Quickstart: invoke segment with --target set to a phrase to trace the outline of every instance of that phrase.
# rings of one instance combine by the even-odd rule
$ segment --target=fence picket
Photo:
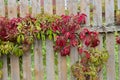
[[[3,70],[3,75],[2,80],[8,80],[8,73],[7,60],[7,56],[5,54],[2,58],[3,62],[3,67],[2,72]]]
[[[68,6],[69,14],[77,14],[78,8],[78,0],[68,0]]]
[[[0,0],[0,16],[5,16],[5,9],[4,0]]]
[[[20,76],[19,65],[19,58],[13,55],[10,56],[11,70],[11,79],[14,80],[20,80]],[[8,0],[8,18],[10,18],[10,19],[14,17],[17,17],[17,7],[16,0]]]
[[[65,14],[65,1],[63,0],[56,0],[56,14],[60,15]]]
[[[46,55],[47,53],[46,58],[46,62],[47,60],[46,64],[46,68],[47,74],[46,73],[47,77],[47,80],[55,80],[55,74],[54,70],[55,72],[54,67],[54,55],[53,46],[53,42],[52,41],[47,39],[46,42]]]
[[[8,78],[8,73],[7,60],[7,56],[5,55],[1,57],[1,58],[3,62],[3,69],[2,67],[3,75],[2,80],[7,80]],[[0,0],[0,16],[4,16],[5,18],[5,9],[4,0]]]
[[[94,25],[96,25],[101,26],[102,24],[102,1],[100,0],[93,0],[93,7],[94,5],[93,13],[93,17]]]
[[[87,16],[86,21],[86,25],[88,25],[89,27],[90,23],[90,0],[80,0],[80,11],[81,13],[85,13]]]
[[[73,65],[77,60],[78,62],[79,57],[78,59],[78,54],[77,47],[73,47],[71,48],[70,59],[71,59],[70,62],[71,62],[70,65]],[[73,76],[71,72],[71,80],[75,80],[74,76]]]
[[[60,52],[58,55],[58,76],[59,80],[67,80],[67,64],[66,57],[61,57]],[[56,0],[56,14],[60,15],[65,14],[65,1],[63,0]]]
[[[117,0],[118,2],[117,1],[118,5],[118,10],[120,10],[120,0]]]
[[[35,80],[43,80],[44,78],[43,74],[44,74],[43,60],[42,53],[42,41],[35,40],[37,41],[35,41],[34,50],[34,55],[35,67],[34,66],[35,72]]]
[[[108,51],[110,55],[110,57],[107,64],[107,80],[115,80],[115,62],[114,49],[114,44],[115,46],[114,42],[115,42],[114,34],[109,33],[109,34],[106,35],[106,43]],[[105,0],[105,18],[106,24],[110,24],[114,22],[114,0]]]
[[[40,4],[41,6],[40,0],[31,0],[32,2],[32,15],[35,16],[35,15],[40,13],[41,9],[41,8]]]
[[[106,24],[114,23],[114,0],[105,0],[105,18]]]
[[[23,66],[22,64],[23,68],[23,80],[32,80],[32,76],[31,67],[31,58],[30,51],[29,51],[25,53],[24,54],[22,58],[23,62]],[[29,12],[28,4],[28,0],[20,0],[20,15],[21,17],[25,17]]]
[[[28,0],[20,0],[20,15],[21,17],[25,17],[29,12],[28,7]]]
[[[53,14],[53,11],[52,0],[44,0],[44,12],[46,13]]]
[[[115,49],[114,51],[115,46],[114,48],[115,42],[115,38],[113,33],[108,33],[106,36],[106,43],[107,49],[109,53],[109,55],[110,55],[106,66],[107,70],[107,80],[115,80],[115,51],[114,53]]]
[[[99,50],[102,50],[103,46],[103,34],[99,34],[99,37],[100,43],[98,47]],[[103,80],[103,70],[101,70],[99,76],[99,80]]]
[[[31,60],[30,49],[28,52],[24,53],[23,58],[22,56],[23,60],[23,80],[32,80],[32,76],[31,67]]]

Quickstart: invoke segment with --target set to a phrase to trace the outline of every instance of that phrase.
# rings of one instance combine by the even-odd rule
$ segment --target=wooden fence
[[[42,45],[43,41],[35,41],[34,48],[34,55],[29,53],[33,53],[30,51],[28,52],[23,55],[22,58],[19,58],[12,55],[10,57],[5,55],[2,57],[0,58],[4,61],[3,68],[3,76],[2,80],[45,80],[43,79],[50,80],[75,80],[75,78],[70,74],[66,74],[70,72],[70,66],[78,60],[78,56],[77,49],[75,48],[71,48],[71,52],[70,56],[66,57],[61,57],[58,53],[57,57],[59,58],[55,59],[54,55],[53,46],[53,42],[49,40],[46,40],[45,42],[46,56],[43,56]],[[29,7],[33,8],[32,9],[32,16],[36,16],[35,15],[40,13],[42,9],[46,13],[54,14],[53,13],[53,12],[59,15],[64,14],[65,14],[65,9],[67,9],[68,10],[70,14],[75,14],[79,11],[78,9],[78,5],[80,8],[80,12],[83,12],[87,14],[87,24],[85,25],[89,25],[91,24],[96,25],[99,27],[103,25],[104,24],[114,23],[115,17],[115,10],[120,10],[120,0],[66,0],[68,1],[62,0],[18,0],[20,1],[12,0],[0,0],[0,15],[2,16],[6,16],[9,18],[17,17],[19,12],[21,17],[23,17],[30,12]],[[120,54],[117,54],[118,59],[116,59],[115,54],[115,37],[113,33],[116,28],[120,29],[119,28],[119,25],[118,27],[114,26],[110,26],[105,29],[106,35],[105,37],[103,32],[99,36],[100,38],[101,43],[99,47],[101,50],[103,46],[103,40],[105,41],[107,50],[109,51],[110,57],[107,64],[106,65],[106,74],[107,74],[106,77],[107,80],[116,80],[116,76],[119,78],[119,80],[120,80],[120,69],[117,68],[117,70],[116,69],[116,62],[120,68]],[[102,72],[101,72],[100,76],[100,80],[104,80]],[[100,29],[100,31],[104,32],[104,29],[99,28],[95,28],[99,31]],[[119,46],[118,53],[120,53],[120,48]],[[116,74],[116,70],[118,72],[117,76]],[[7,1],[7,3],[3,2],[6,1]],[[117,3],[116,5],[113,3]],[[45,63],[47,64],[43,64],[43,62]],[[16,6],[20,5],[19,6],[19,7]],[[22,65],[22,66],[20,65],[21,63]],[[105,39],[102,38],[104,37]],[[56,62],[57,64],[54,63]],[[68,63],[69,61],[69,65]]]

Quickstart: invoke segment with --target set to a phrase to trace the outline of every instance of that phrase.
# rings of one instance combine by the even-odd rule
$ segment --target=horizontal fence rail
[[[116,13],[115,12],[120,10],[120,0],[17,0],[0,0],[0,16],[5,16],[9,18],[18,17],[23,17],[27,15],[28,14],[32,14],[32,16],[34,16],[42,12],[51,14],[55,14],[60,15],[68,13],[71,15],[72,14],[77,14],[78,12],[85,13],[87,16],[87,23],[84,25],[92,30],[97,30],[95,31],[101,32],[100,33],[99,37],[101,42],[99,47],[98,48],[100,49],[107,48],[108,51],[110,55],[110,57],[106,65],[104,65],[104,69],[100,72],[100,75],[99,80],[120,80],[120,46],[116,45],[114,32],[116,31],[120,31],[120,26],[116,26],[115,23],[115,18]],[[2,80],[76,80],[72,75],[72,74],[70,70],[70,66],[79,60],[78,51],[77,53],[77,48],[75,48],[71,47],[71,52],[70,56],[65,57],[61,57],[59,53],[54,53],[53,48],[53,41],[51,40],[47,40],[46,38],[46,41],[38,41],[37,39],[31,47],[31,50],[25,53],[24,54],[23,56],[19,58],[13,55],[9,56],[4,55],[0,58],[3,60],[3,67],[2,72],[3,70],[3,76]],[[93,27],[89,26],[93,24]]]

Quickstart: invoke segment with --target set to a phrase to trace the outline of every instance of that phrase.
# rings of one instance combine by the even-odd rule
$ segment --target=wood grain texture
[[[7,60],[7,56],[5,55],[3,56],[2,57],[3,63],[3,67],[2,72],[3,70],[3,76],[1,80],[8,80],[8,73]]]
[[[78,62],[79,57],[77,47],[73,47],[71,48],[70,59],[70,63],[71,67],[77,60]],[[75,78],[72,74],[71,72],[71,80],[75,80]]]
[[[66,57],[62,57],[59,52],[58,57],[58,79],[61,80],[67,80],[67,64]],[[63,0],[56,0],[56,14],[59,15],[65,14],[65,1]]]
[[[78,10],[78,0],[68,0],[68,6],[69,14],[77,14]]]
[[[11,80],[20,80],[20,71],[19,68],[20,70],[19,65],[19,58],[13,55],[11,55],[10,58],[11,70]]]
[[[0,0],[0,16],[5,16],[5,9],[4,0]]]
[[[90,0],[80,0],[80,11],[81,13],[85,13],[87,15],[86,20],[86,25],[90,25]]]
[[[29,12],[28,5],[28,0],[20,0],[20,15],[21,17],[25,17]]]
[[[93,17],[94,25],[102,26],[102,0],[93,0],[93,9],[94,7],[93,12]]]
[[[35,67],[34,66],[35,74],[35,80],[44,80],[44,70],[43,63],[42,50],[42,41],[40,40],[41,41],[36,40],[35,42],[34,49],[34,55]]]
[[[28,52],[24,53],[23,58],[22,56],[23,60],[23,80],[32,80],[32,76],[31,67],[31,60],[30,49]]]
[[[10,54],[10,59],[11,73],[11,79],[14,80],[20,80],[20,76],[19,63],[19,58],[17,56],[11,55]],[[11,18],[9,19],[16,17],[17,17],[17,9],[16,0],[8,0],[8,18]]]
[[[8,18],[18,17],[17,16],[17,5],[16,0],[8,0]]]
[[[53,41],[52,40],[48,40],[47,38],[46,43],[46,69],[47,75],[46,73],[47,79],[48,80],[55,80],[55,76],[54,63],[54,54],[53,45]]]
[[[110,56],[109,57],[106,67],[107,69],[107,80],[115,80],[115,74],[116,76],[115,69],[115,51],[114,53],[115,49],[113,48],[115,48],[114,44],[115,46],[115,38],[113,33],[108,33],[106,36],[106,46]]]
[[[32,4],[32,16],[36,16],[37,13],[38,15],[41,11],[41,5],[40,0],[31,0]]]
[[[46,13],[53,14],[53,11],[52,0],[44,0],[44,12]]]
[[[119,11],[120,9],[120,0],[117,0],[118,8]]]
[[[105,16],[106,24],[113,23],[114,23],[114,0],[105,0]]]
[[[59,52],[58,57],[58,76],[59,80],[67,80],[67,64],[66,57],[61,56]]]
[[[56,0],[56,14],[60,15],[65,14],[65,0]]]
[[[97,48],[100,50],[104,49],[103,48],[103,34],[99,34],[99,37],[100,43]],[[103,80],[103,70],[101,70],[99,74],[99,80]]]

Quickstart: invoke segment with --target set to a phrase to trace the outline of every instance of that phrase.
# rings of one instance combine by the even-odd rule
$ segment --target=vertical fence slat
[[[67,80],[67,64],[66,57],[62,57],[59,52],[58,57],[58,76],[59,80]]]
[[[78,8],[78,0],[68,0],[68,6],[69,14],[77,14]]]
[[[40,13],[41,9],[40,4],[41,6],[40,0],[31,0],[32,2],[32,15],[35,16],[36,16],[36,14]]]
[[[31,67],[31,60],[30,49],[28,52],[24,53],[23,58],[22,56],[23,60],[23,80],[32,80],[32,76]]]
[[[93,18],[94,24],[92,25],[96,25],[95,26],[97,25],[99,28],[102,24],[102,1],[100,0],[93,0],[93,7],[94,5],[93,14]],[[101,41],[99,46],[98,47],[101,51],[102,48],[103,43],[102,42],[103,38],[102,40],[103,37],[101,33],[99,36],[100,41]],[[99,80],[103,80],[103,77],[102,70],[99,74]]]
[[[47,75],[46,73],[47,79],[48,80],[55,80],[55,76],[54,63],[54,54],[53,45],[53,41],[48,39],[46,39],[46,69]],[[46,13],[53,14],[53,11],[52,0],[44,0],[44,12]]]
[[[93,0],[93,7],[94,5],[93,13],[93,17],[94,25],[96,25],[101,26],[102,24],[102,1],[100,0]]]
[[[80,11],[81,13],[85,13],[87,16],[86,21],[86,25],[90,25],[90,0],[80,0]]]
[[[107,50],[109,51],[110,57],[107,64],[106,69],[107,67],[107,80],[115,80],[115,58],[114,53],[115,55],[114,48],[115,43],[114,45],[115,41],[114,34],[113,33],[111,34],[112,33],[108,34],[107,33],[106,38]],[[114,0],[105,0],[105,16],[106,24],[110,24],[114,22]]]
[[[7,56],[5,54],[2,58],[3,62],[3,67],[2,72],[3,70],[3,75],[2,80],[8,80],[8,73],[7,60]]]
[[[120,0],[117,0],[118,2],[117,1],[118,5],[118,10],[120,10]]]
[[[58,76],[59,80],[67,80],[67,64],[66,57],[62,57],[59,52],[58,57]],[[56,0],[56,14],[61,15],[65,13],[65,1],[63,0]]]
[[[17,5],[16,0],[8,0],[8,17],[10,18],[17,17]]]
[[[56,14],[61,15],[65,13],[65,1],[63,0],[56,0]]]
[[[19,65],[19,58],[13,55],[10,56],[11,70],[11,79],[14,80],[20,80],[20,76]],[[8,17],[10,18],[17,17],[17,7],[16,0],[8,0]]]
[[[46,67],[47,75],[46,73],[47,77],[47,80],[55,80],[55,74],[54,70],[55,72],[54,67],[54,56],[53,43],[52,41],[47,39],[46,42]]]
[[[78,54],[77,47],[73,47],[71,48],[70,59],[71,59],[70,62],[71,62],[70,65],[73,65],[77,60],[78,62]],[[71,80],[75,80],[74,76],[71,74]]]
[[[22,17],[27,16],[25,15],[29,13],[28,6],[28,0],[20,0],[20,16]]]
[[[100,42],[99,46],[97,48],[100,50],[102,50],[103,46],[103,34],[101,34],[103,33],[99,34],[99,38]],[[99,76],[99,80],[103,80],[103,70],[101,70]]]
[[[106,68],[107,68],[107,80],[115,80],[115,51],[114,53],[115,49],[113,48],[115,48],[114,44],[115,46],[115,38],[113,33],[108,33],[106,36],[106,46],[110,56],[108,60]]]
[[[31,56],[30,52],[31,54],[30,49],[28,52],[24,53],[23,58],[22,56],[23,63],[22,67],[23,65],[23,80],[32,80],[32,76],[31,67]],[[29,12],[28,5],[28,0],[20,0],[20,15],[21,17],[25,17]]]
[[[34,51],[34,55],[35,67],[34,66],[35,70],[35,80],[44,80],[44,75],[43,77],[44,71],[43,63],[42,50],[42,41],[40,41],[36,40],[35,42]]]
[[[105,0],[105,16],[106,24],[114,23],[114,0]]]
[[[52,0],[44,0],[44,12],[46,13],[53,14],[53,11]]]
[[[5,16],[5,9],[4,0],[0,0],[0,16]]]
[[[2,72],[3,70],[3,75],[2,80],[7,80],[8,78],[8,73],[7,60],[7,56],[5,55],[3,56],[2,57],[3,65]],[[4,0],[0,0],[0,16],[5,16],[5,9]]]

